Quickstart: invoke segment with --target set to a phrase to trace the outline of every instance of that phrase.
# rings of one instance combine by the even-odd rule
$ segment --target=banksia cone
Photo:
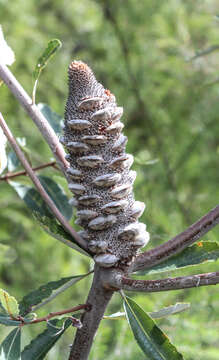
[[[60,140],[68,152],[67,159],[71,165],[67,170],[69,181],[69,188],[74,195],[72,203],[77,209],[77,224],[85,229],[79,233],[88,243],[88,247],[94,254],[94,260],[100,265],[106,267],[128,265],[136,254],[138,249],[146,245],[149,239],[149,235],[146,231],[146,226],[137,220],[142,214],[145,207],[144,203],[134,200],[132,186],[136,176],[135,171],[129,170],[133,162],[133,157],[125,152],[127,137],[121,133],[124,125],[120,120],[124,108],[117,107],[115,96],[98,82],[90,68],[85,64],[79,61],[73,61],[69,67],[69,96],[66,104],[64,134]]]

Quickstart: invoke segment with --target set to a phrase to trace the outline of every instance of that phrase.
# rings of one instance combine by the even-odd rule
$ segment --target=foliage
[[[59,114],[63,114],[67,89],[66,70],[69,62],[74,58],[81,59],[91,65],[100,81],[115,93],[120,105],[124,105],[128,149],[138,160],[134,166],[138,174],[135,184],[136,199],[147,201],[147,211],[142,218],[151,234],[151,247],[160,244],[185,228],[208,210],[216,205],[219,193],[218,154],[218,90],[217,55],[214,51],[190,61],[191,56],[218,43],[218,23],[215,18],[217,7],[217,1],[199,3],[188,1],[140,1],[133,0],[101,1],[83,0],[79,2],[66,1],[64,5],[59,1],[24,2],[19,0],[11,4],[0,0],[0,10],[5,37],[16,54],[16,61],[13,66],[13,72],[28,92],[32,93],[31,75],[36,62],[49,40],[55,37],[61,39],[63,46],[44,71],[36,97]],[[3,245],[10,245],[17,254],[9,261],[1,261],[0,270],[3,287],[18,298],[45,282],[77,273],[87,273],[90,268],[89,259],[60,244],[42,231],[11,187],[6,183],[1,182],[0,239]],[[218,356],[218,336],[217,332],[218,302],[217,289],[212,287],[184,291],[146,295],[136,295],[135,300],[148,313],[180,301],[191,303],[190,310],[179,315],[158,320],[159,326],[171,336],[171,341],[187,359],[216,360]],[[137,347],[131,336],[127,323],[123,321],[103,321],[91,354],[91,359],[145,359],[145,355]],[[5,86],[1,86],[1,111],[5,113],[16,136],[25,136],[30,159],[34,166],[50,160],[51,154],[34,127]],[[39,310],[39,315],[80,302],[85,298],[90,279],[86,279],[59,297],[57,301]],[[203,248],[194,245],[193,255],[200,253],[197,263],[207,260],[203,249],[209,248],[208,258],[215,258],[216,248],[211,248],[218,239],[214,230],[204,237]],[[56,345],[56,357],[60,358],[68,353],[68,345],[72,340],[72,334],[67,332]],[[38,336],[39,328],[26,326],[23,346]],[[109,313],[121,311],[121,299],[115,297],[109,308]],[[210,263],[193,267],[193,272],[214,271],[214,265]],[[57,179],[57,170],[48,169],[41,172],[42,176]],[[8,328],[1,326],[1,342],[8,335]],[[190,274],[185,268],[177,269],[177,276]],[[24,176],[18,180],[25,187],[31,186]],[[15,329],[9,335],[15,336],[18,344],[20,333]],[[45,359],[55,358],[52,350]],[[174,270],[173,261],[165,271]],[[162,276],[151,272],[147,277]],[[16,171],[22,167],[17,163]]]

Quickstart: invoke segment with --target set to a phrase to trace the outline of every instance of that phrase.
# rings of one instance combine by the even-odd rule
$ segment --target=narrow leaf
[[[182,360],[183,358],[181,354],[177,350],[174,345],[173,346],[168,338],[155,323],[150,316],[146,314],[140,306],[135,303],[132,299],[128,297],[124,297],[124,307],[128,321],[129,323],[135,338],[138,344],[147,357],[151,360]]]
[[[71,325],[71,321],[68,318],[61,329],[57,329],[57,324],[60,324],[59,320],[55,319],[49,322],[53,325],[53,327],[51,326],[44,331],[34,339],[30,342],[30,344],[26,346],[22,352],[21,357],[22,360],[43,360],[48,352],[60,338],[68,327]]]
[[[9,334],[4,340],[0,346],[0,354],[4,353],[5,359],[10,360],[21,360],[20,354],[21,356],[21,348],[20,350],[21,344],[21,328],[16,328],[9,333]]]
[[[85,274],[83,275],[73,276],[60,279],[60,280],[49,282],[48,283],[41,286],[36,290],[32,291],[28,294],[24,296],[19,305],[21,315],[25,315],[27,313],[31,311],[32,307],[37,305],[39,304],[44,300],[50,297],[54,291],[58,289],[63,287],[66,283],[71,282],[71,286],[72,285],[81,280],[89,274]]]
[[[188,303],[177,303],[175,304],[164,308],[159,310],[159,311],[147,313],[152,319],[162,318],[182,312],[186,310],[190,307],[190,304]],[[107,316],[102,317],[105,319],[114,320],[115,320],[127,318],[125,312],[118,312]]]
[[[38,79],[41,72],[46,66],[48,62],[56,52],[62,45],[60,41],[61,40],[55,39],[49,41],[47,47],[42,54],[38,59],[38,60],[33,73],[34,79],[36,80]]]
[[[182,312],[186,310],[190,307],[190,304],[188,303],[176,303],[176,304],[163,308],[158,311],[149,313],[150,317],[154,319],[166,317],[172,315],[174,315],[178,313]]]
[[[8,326],[18,326],[22,323],[19,321],[13,320],[9,315],[5,314],[0,314],[0,324],[2,324]]]
[[[19,313],[18,307],[18,303],[15,297],[9,295],[5,290],[1,289],[0,290],[0,298],[1,304],[5,310],[11,317],[13,316],[17,316]]]
[[[56,134],[60,134],[62,130],[63,118],[51,109],[48,105],[43,103],[39,103],[37,106],[39,109],[43,114],[55,132]]]
[[[46,216],[52,218],[53,218],[53,215],[48,207],[38,192],[35,188],[16,182],[10,180],[10,184],[21,198],[25,201],[26,205],[33,211],[38,213],[42,216]],[[68,198],[61,187],[55,181],[48,177],[44,176],[38,176],[39,179],[42,185],[55,204],[59,210],[68,221],[72,216],[72,206],[68,203]]]
[[[177,255],[172,257],[161,263],[152,267],[152,268],[148,269],[138,272],[138,274],[153,274],[158,273],[175,270],[181,268],[200,264],[206,262],[212,261],[216,261],[219,257],[219,243],[215,242],[206,241],[204,242],[200,242],[191,246],[190,246]]]
[[[45,216],[40,216],[38,213],[34,214],[34,215],[36,219],[44,230],[45,231],[50,235],[61,242],[86,256],[90,256],[89,254],[82,249],[76,244],[74,243],[74,239],[72,238],[70,234],[68,234],[62,226],[58,224],[56,220]]]

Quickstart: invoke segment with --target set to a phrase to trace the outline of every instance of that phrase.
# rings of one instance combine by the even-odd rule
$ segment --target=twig
[[[151,250],[145,252],[136,257],[132,267],[132,272],[150,268],[155,265],[162,262],[170,257],[179,253],[185,248],[195,242],[219,223],[219,205],[218,205],[199,220],[189,227],[183,232],[178,235],[165,243]]]
[[[7,173],[7,174],[1,177],[0,176],[0,181],[7,181],[9,179],[20,176],[24,175],[28,175],[27,172],[28,171],[22,170],[24,171],[19,171],[11,173]],[[31,169],[34,171],[40,170],[49,167],[53,167],[55,168],[56,161],[52,161],[38,166]]]
[[[219,45],[215,45],[208,47],[208,48],[201,51],[197,51],[195,55],[191,57],[186,60],[188,62],[196,59],[200,57],[205,56],[217,50],[219,50]]]
[[[6,123],[1,113],[0,114],[0,125],[2,128],[4,133],[14,150],[17,156],[21,162],[32,181],[36,187],[40,194],[55,216],[63,226],[66,231],[72,236],[76,244],[86,251],[87,251],[87,246],[86,242],[82,239],[80,237],[77,233],[70,225],[66,220],[65,218],[58,209],[41,184],[38,178],[35,174],[16,141]]]
[[[175,290],[190,288],[202,286],[214,285],[219,284],[219,272],[213,272],[211,273],[207,273],[195,275],[179,277],[174,278],[170,278],[155,280],[136,280],[128,278],[123,276],[119,277],[119,276],[115,278],[113,282],[109,285],[120,287],[118,288],[129,291],[148,292],[157,292]]]
[[[45,139],[48,144],[58,163],[64,174],[69,165],[65,158],[65,153],[63,148],[59,141],[57,136],[52,128],[46,119],[35,104],[32,104],[32,100],[22,87],[21,85],[7,67],[6,65],[0,64],[0,77],[8,87],[32,119]]]
[[[24,318],[20,316],[16,317],[13,317],[13,320],[20,321],[21,321],[22,325],[27,325],[34,324],[42,322],[47,321],[54,317],[66,314],[71,313],[84,309],[88,312],[91,308],[91,306],[87,304],[82,304],[75,307],[68,309],[56,312],[52,312],[47,315],[47,316],[35,319],[31,321],[25,322],[25,320]]]

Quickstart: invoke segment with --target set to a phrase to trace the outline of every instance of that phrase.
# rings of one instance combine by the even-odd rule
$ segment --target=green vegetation
[[[89,64],[100,81],[115,94],[119,105],[124,106],[125,133],[129,138],[127,150],[135,156],[134,168],[138,175],[135,184],[136,199],[146,201],[147,207],[142,219],[151,235],[150,248],[162,243],[180,232],[219,203],[219,176],[218,169],[219,149],[218,136],[219,128],[218,115],[219,111],[218,90],[219,86],[217,53],[219,22],[216,17],[218,8],[216,0],[202,2],[169,0],[168,2],[147,0],[78,1],[12,1],[0,0],[0,14],[5,37],[16,54],[16,62],[11,66],[12,71],[31,96],[34,82],[32,76],[37,60],[51,39],[59,38],[63,46],[41,74],[36,95],[36,103],[45,103],[62,116],[67,95],[67,66],[74,59],[79,59]],[[4,181],[0,181],[0,272],[1,286],[20,301],[24,295],[48,282],[89,272],[92,263],[89,258],[65,246],[44,232],[13,188]],[[191,303],[190,308],[182,313],[156,320],[157,324],[167,333],[171,341],[187,360],[218,360],[218,323],[219,311],[218,288],[208,287],[155,294],[133,294],[133,299],[147,312],[153,312],[177,302]],[[36,128],[4,84],[0,89],[0,109],[16,137],[26,137],[26,151],[33,167],[51,161],[51,152]],[[146,359],[133,338],[127,322],[123,320],[112,321],[105,319],[101,324],[90,356],[90,360],[114,360],[118,358],[122,360]],[[75,306],[85,301],[91,278],[87,276],[38,312],[40,317],[50,312]],[[75,330],[71,326],[45,359],[59,359],[68,354]],[[215,262],[173,271],[175,276],[215,271]],[[39,171],[46,180],[48,176],[62,186],[70,197],[65,181],[55,168]],[[26,326],[25,346],[38,333],[42,332],[45,325]],[[107,315],[123,311],[121,297],[116,294],[108,309]],[[214,251],[214,246],[208,243],[218,241],[218,231],[216,227],[203,238],[209,251]],[[0,327],[0,342],[12,330],[8,327]],[[155,272],[140,278],[157,279],[164,275]],[[25,176],[15,179],[27,187],[31,184]],[[9,171],[22,170],[21,166],[14,162]],[[207,54],[193,58],[199,51],[209,50]],[[197,249],[197,257],[203,261],[201,250]],[[79,229],[74,223],[74,214],[72,221],[75,229]],[[164,277],[170,276],[170,272],[165,272]]]

